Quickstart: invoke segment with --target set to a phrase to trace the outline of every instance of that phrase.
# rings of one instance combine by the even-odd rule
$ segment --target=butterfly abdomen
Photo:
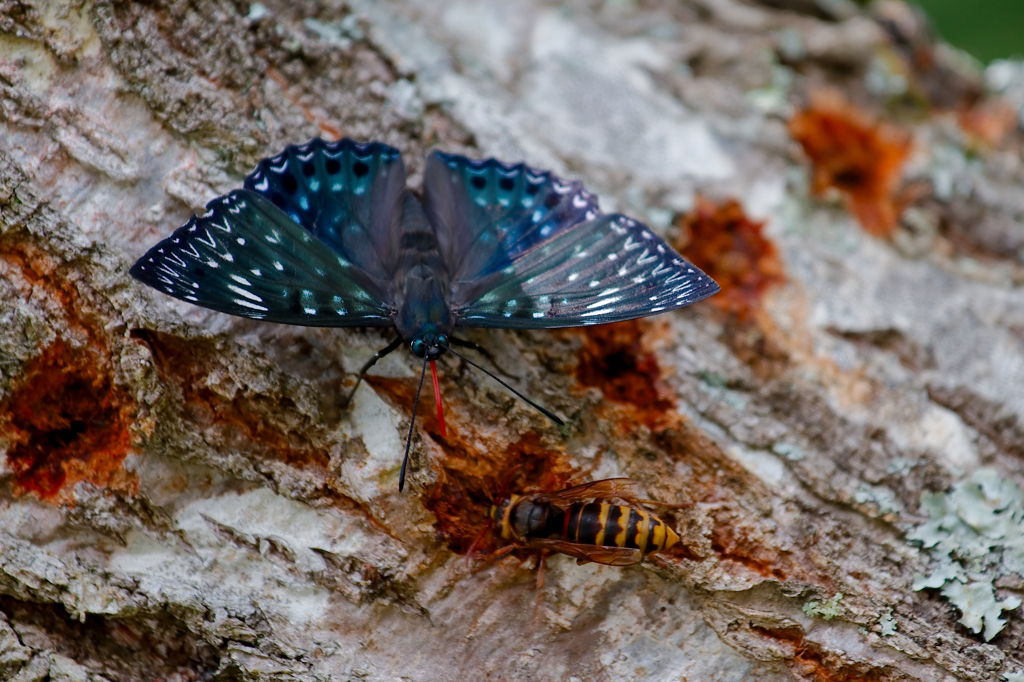
[[[566,511],[562,539],[578,544],[639,549],[642,554],[660,551],[673,545],[680,539],[660,518],[642,509],[628,506],[596,503],[572,504]]]
[[[446,266],[440,250],[436,233],[426,218],[420,205],[411,192],[407,192],[402,215],[402,224],[397,236],[397,255],[393,281],[399,284],[396,293],[397,314],[396,326],[403,339],[408,341],[428,335],[449,334],[454,324],[448,299],[449,278]]]

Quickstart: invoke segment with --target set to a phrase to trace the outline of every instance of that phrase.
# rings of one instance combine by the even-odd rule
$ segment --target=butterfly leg
[[[343,405],[348,405],[369,369],[376,364],[377,361],[394,351],[402,344],[402,338],[399,336],[383,349],[377,351],[359,370],[356,383],[347,397],[344,401]]]
[[[477,351],[487,359],[497,371],[507,377],[518,380],[522,378],[507,371],[498,364],[495,359],[489,351],[483,347],[473,342],[452,337],[448,340],[454,345],[465,348],[471,349]]]

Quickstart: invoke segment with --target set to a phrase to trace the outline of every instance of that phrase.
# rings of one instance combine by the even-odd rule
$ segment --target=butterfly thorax
[[[411,342],[417,339],[423,339],[429,346],[435,345],[438,337],[450,334],[454,324],[446,298],[446,288],[440,278],[429,268],[421,265],[405,275],[405,279],[396,296],[397,310],[395,322],[398,331],[404,340]]]

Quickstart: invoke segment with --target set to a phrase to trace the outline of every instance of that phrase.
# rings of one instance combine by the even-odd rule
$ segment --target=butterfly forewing
[[[574,225],[599,215],[596,199],[584,190],[580,182],[564,182],[549,172],[534,169],[522,164],[508,165],[492,159],[478,161],[434,151],[428,158],[424,178],[424,207],[431,223],[435,228],[454,286],[470,289],[482,282],[491,281],[495,275],[537,244],[550,239]]]
[[[260,195],[238,189],[209,203],[205,215],[194,218],[151,249],[130,270],[136,279],[174,297],[221,312],[268,321],[309,326],[393,326],[393,306],[365,286],[366,274]]]
[[[406,190],[406,174],[399,152],[393,148],[378,142],[362,144],[346,139],[331,143],[317,138],[302,146],[289,146],[279,155],[261,161],[245,181],[244,187],[261,195],[354,265],[364,271],[383,289],[391,272],[395,257],[394,239],[401,216],[401,202]]]
[[[694,303],[717,292],[720,288],[713,280],[679,255],[645,225],[621,215],[601,215],[596,218],[560,231],[551,239],[534,245],[507,265],[484,292],[456,290],[453,294],[453,308],[460,327],[551,328],[607,323],[660,313]]]

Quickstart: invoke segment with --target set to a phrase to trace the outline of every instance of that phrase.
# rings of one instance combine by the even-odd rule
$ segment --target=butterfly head
[[[413,410],[413,417],[410,423],[410,429],[408,438],[399,481],[399,491],[403,490],[412,432],[412,427],[415,421],[415,412],[426,371],[427,364],[430,363],[440,434],[442,438],[447,437],[440,388],[435,361],[449,349],[449,340],[446,334],[437,332],[433,325],[428,325],[428,330],[421,333],[411,341],[410,347],[415,356],[423,359],[423,371],[414,401]]]
[[[445,353],[449,348],[449,340],[447,335],[433,332],[426,332],[413,340],[410,345],[412,352],[418,357],[427,360],[435,360]]]

